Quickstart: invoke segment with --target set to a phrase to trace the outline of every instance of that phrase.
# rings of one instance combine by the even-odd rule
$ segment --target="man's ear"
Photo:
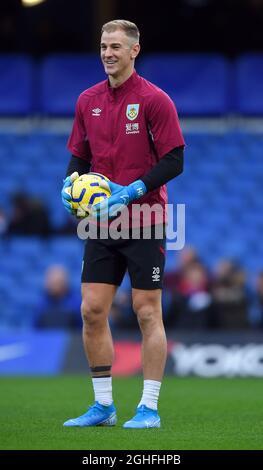
[[[131,59],[133,59],[134,60],[138,55],[140,51],[140,45],[141,44],[137,43],[133,45],[131,51]]]

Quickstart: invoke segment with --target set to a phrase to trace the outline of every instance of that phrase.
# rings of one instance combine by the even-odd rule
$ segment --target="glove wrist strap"
[[[136,180],[136,181],[132,183],[128,186],[128,190],[130,198],[130,201],[137,199],[138,199],[144,195],[147,191],[145,184],[140,180]]]

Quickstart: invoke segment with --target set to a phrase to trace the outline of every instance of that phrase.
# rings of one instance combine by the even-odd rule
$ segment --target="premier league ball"
[[[92,206],[101,202],[105,199],[111,196],[111,194],[109,190],[100,187],[99,185],[102,180],[110,180],[103,175],[98,173],[90,172],[90,173],[82,175],[75,180],[72,185],[70,194],[72,199],[72,205],[73,209],[77,210],[77,215],[80,217],[86,217],[92,215]]]

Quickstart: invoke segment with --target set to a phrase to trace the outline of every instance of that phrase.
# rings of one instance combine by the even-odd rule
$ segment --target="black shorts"
[[[105,283],[120,286],[127,269],[130,277],[132,288],[149,290],[162,288],[163,275],[165,262],[165,250],[166,240],[164,227],[162,238],[155,238],[153,233],[150,239],[131,239],[133,238],[116,240],[112,239],[89,239],[85,242],[85,246],[81,279],[82,283]]]

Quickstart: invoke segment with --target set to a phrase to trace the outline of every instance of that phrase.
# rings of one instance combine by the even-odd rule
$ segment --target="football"
[[[72,199],[72,205],[73,209],[77,210],[77,215],[80,217],[86,217],[91,215],[92,211],[92,206],[103,201],[104,199],[109,197],[111,194],[109,190],[101,188],[99,185],[102,180],[110,180],[103,175],[98,173],[90,172],[90,173],[81,175],[74,181],[72,185],[70,194]]]

